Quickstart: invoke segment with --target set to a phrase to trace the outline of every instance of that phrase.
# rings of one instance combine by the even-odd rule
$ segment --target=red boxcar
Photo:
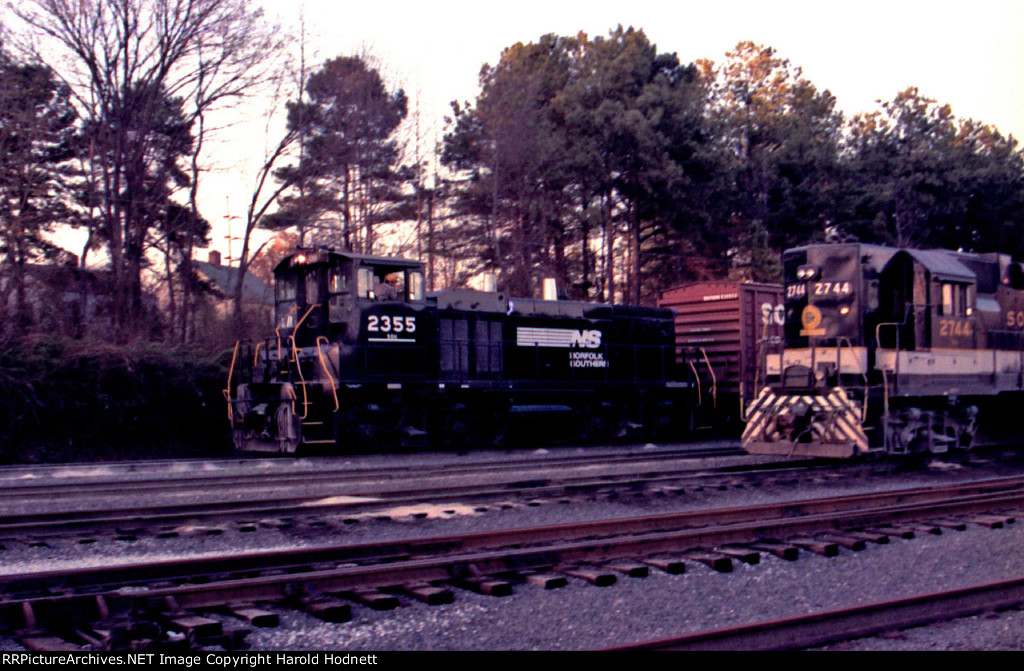
[[[659,299],[659,306],[674,309],[677,352],[680,362],[697,381],[694,418],[695,428],[708,427],[730,431],[738,430],[743,419],[743,411],[753,398],[756,388],[765,384],[766,362],[769,355],[781,353],[783,339],[784,303],[782,285],[728,281],[714,281],[687,284],[664,292]]]

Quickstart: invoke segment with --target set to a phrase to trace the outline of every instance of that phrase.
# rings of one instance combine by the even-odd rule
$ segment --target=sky
[[[369,53],[375,57],[392,86],[405,88],[425,127],[435,126],[439,135],[451,100],[476,100],[480,67],[497,62],[503,49],[518,42],[529,43],[548,33],[606,35],[619,24],[642,29],[659,52],[675,52],[684,64],[700,59],[718,61],[741,40],[772,47],[817,87],[835,94],[838,108],[848,116],[877,108],[876,100],[891,100],[901,90],[915,85],[923,95],[952,106],[953,114],[996,126],[1002,132],[1024,141],[1024,0],[861,0],[841,3],[828,0],[732,0],[724,2],[681,0],[517,0],[513,2],[483,2],[479,0],[253,0],[263,6],[269,18],[298,32],[301,11],[307,35],[307,59],[312,66],[334,56]],[[221,222],[214,246],[228,256],[225,221],[235,216],[231,236],[239,235],[246,202],[264,146],[262,123],[244,130],[241,141],[227,133],[216,147],[217,176],[207,188],[206,217]],[[259,115],[231,109],[240,118],[254,119]]]

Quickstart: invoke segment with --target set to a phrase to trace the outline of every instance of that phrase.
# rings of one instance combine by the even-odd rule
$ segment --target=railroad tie
[[[616,583],[617,579],[614,573],[594,567],[581,566],[567,567],[555,569],[568,576],[582,579],[596,586],[601,587],[611,586]]]
[[[244,621],[253,626],[263,628],[276,627],[279,623],[279,617],[277,614],[258,607],[253,604],[246,603],[244,604],[231,604],[227,605],[226,610],[231,615]]]
[[[749,565],[756,565],[760,563],[760,553],[754,549],[726,546],[715,547],[714,552],[740,561]]]
[[[439,605],[454,603],[454,595],[451,590],[426,583],[417,583],[415,584],[403,585],[401,589],[403,593],[429,605]]]
[[[917,533],[921,532],[905,525],[887,525],[883,527],[867,529],[865,531],[876,534],[888,536],[893,536],[908,540],[916,538]]]
[[[286,605],[306,613],[328,623],[343,623],[351,620],[351,606],[337,598],[319,595],[308,595],[291,598],[287,601]]]
[[[457,586],[484,595],[499,597],[510,596],[512,593],[512,587],[509,582],[484,576],[467,576],[453,580],[453,583]]]
[[[847,535],[833,534],[822,536],[823,541],[834,543],[842,547],[855,551],[861,551],[867,548],[867,543],[864,539],[852,537]]]
[[[701,550],[694,550],[684,553],[685,558],[702,563],[716,571],[721,572],[731,572],[733,568],[732,561],[730,557],[715,553]]]
[[[677,575],[685,573],[685,563],[683,559],[679,557],[648,557],[641,560],[644,563],[652,567],[672,575]]]
[[[616,560],[607,564],[607,567],[624,575],[635,578],[646,578],[649,574],[649,567],[638,562],[627,560]]]
[[[833,557],[839,555],[839,544],[834,542],[821,539],[809,538],[795,538],[787,540],[787,543],[791,544],[799,548],[827,557]]]
[[[359,588],[341,593],[337,595],[360,604],[367,606],[376,611],[383,611],[392,610],[398,607],[399,603],[397,597],[385,594],[376,589],[370,588]]]
[[[862,539],[866,541],[878,544],[886,544],[890,542],[890,534],[875,532],[868,530],[861,530],[857,531],[845,531],[842,533],[851,537]]]
[[[750,548],[770,553],[775,556],[788,561],[793,561],[797,559],[799,555],[799,548],[795,544],[766,540],[748,544]]]
[[[533,573],[525,574],[524,577],[527,583],[539,586],[546,590],[557,589],[566,586],[568,583],[566,576],[548,572]]]

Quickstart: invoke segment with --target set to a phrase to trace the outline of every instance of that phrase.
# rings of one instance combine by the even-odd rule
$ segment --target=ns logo
[[[600,330],[572,330],[570,336],[570,346],[575,347],[593,349],[599,348],[601,344],[602,335]]]

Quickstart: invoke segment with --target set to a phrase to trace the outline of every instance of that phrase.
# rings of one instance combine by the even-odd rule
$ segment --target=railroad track
[[[1013,523],[1024,504],[1024,478],[1001,478],[947,487],[929,487],[722,509],[364,544],[319,547],[0,576],[0,618],[28,646],[53,646],[62,641],[108,648],[139,640],[137,631],[177,631],[186,643],[196,645],[216,639],[219,645],[234,645],[238,634],[225,634],[219,622],[201,614],[211,609],[232,613],[236,619],[256,626],[272,624],[272,613],[254,604],[273,602],[335,622],[352,616],[352,603],[375,609],[393,608],[399,595],[436,604],[451,602],[460,588],[497,596],[511,593],[518,581],[532,582],[553,590],[573,577],[602,587],[622,576],[642,577],[653,569],[677,574],[696,561],[726,573],[735,561],[758,563],[762,552],[793,560],[803,551],[831,556],[842,547],[855,551],[870,543],[885,543],[891,538],[965,528],[969,523],[995,526]],[[74,631],[66,631],[67,622],[75,622]]]
[[[614,647],[607,649],[623,651],[656,650],[689,651],[789,650],[811,648],[923,625],[995,611],[1020,608],[1024,602],[1024,577],[958,589],[928,593],[908,598],[888,600],[841,609],[811,613],[803,616],[766,621]]]
[[[20,504],[26,509],[33,496],[45,500],[47,509],[0,513],[0,538],[19,539],[88,533],[173,534],[175,524],[215,526],[234,523],[249,528],[255,521],[269,517],[295,519],[341,517],[346,524],[384,516],[397,509],[401,515],[421,516],[430,504],[459,502],[485,511],[488,503],[514,502],[506,505],[538,505],[543,501],[577,499],[599,494],[613,498],[623,491],[637,495],[749,484],[768,475],[781,478],[808,478],[831,467],[819,464],[776,462],[743,466],[702,467],[661,459],[653,472],[650,463],[642,463],[626,472],[594,473],[603,463],[585,465],[577,476],[556,465],[552,469],[523,471],[516,469],[488,469],[486,482],[475,484],[455,475],[435,476],[429,473],[394,481],[383,487],[375,476],[317,487],[326,480],[323,474],[311,473],[311,482],[297,475],[285,491],[274,491],[257,475],[168,483],[146,482],[141,492],[126,484],[115,490],[112,484],[102,483],[102,492],[117,492],[118,500],[133,500],[120,508],[107,502],[98,509],[85,509],[80,488],[74,483],[25,487],[20,492]],[[182,489],[213,492],[217,499],[185,503],[174,502]],[[146,496],[144,504],[134,502],[135,497]],[[6,496],[19,497],[17,493],[7,491]],[[220,500],[235,496],[239,500]]]
[[[265,490],[320,486],[357,485],[364,483],[375,491],[393,482],[401,485],[411,479],[446,478],[500,475],[501,480],[515,479],[512,474],[530,473],[538,470],[555,471],[577,468],[594,469],[624,465],[637,472],[650,465],[709,458],[747,456],[734,442],[701,447],[657,448],[630,447],[613,453],[584,451],[570,454],[516,455],[492,458],[474,458],[468,461],[450,458],[405,460],[400,464],[358,465],[345,458],[283,460],[222,461],[216,460],[143,462],[127,464],[83,464],[64,466],[23,466],[0,468],[0,510],[10,509],[27,501],[45,501],[69,495],[77,499],[106,498],[114,495],[176,492],[180,494],[247,488]]]

